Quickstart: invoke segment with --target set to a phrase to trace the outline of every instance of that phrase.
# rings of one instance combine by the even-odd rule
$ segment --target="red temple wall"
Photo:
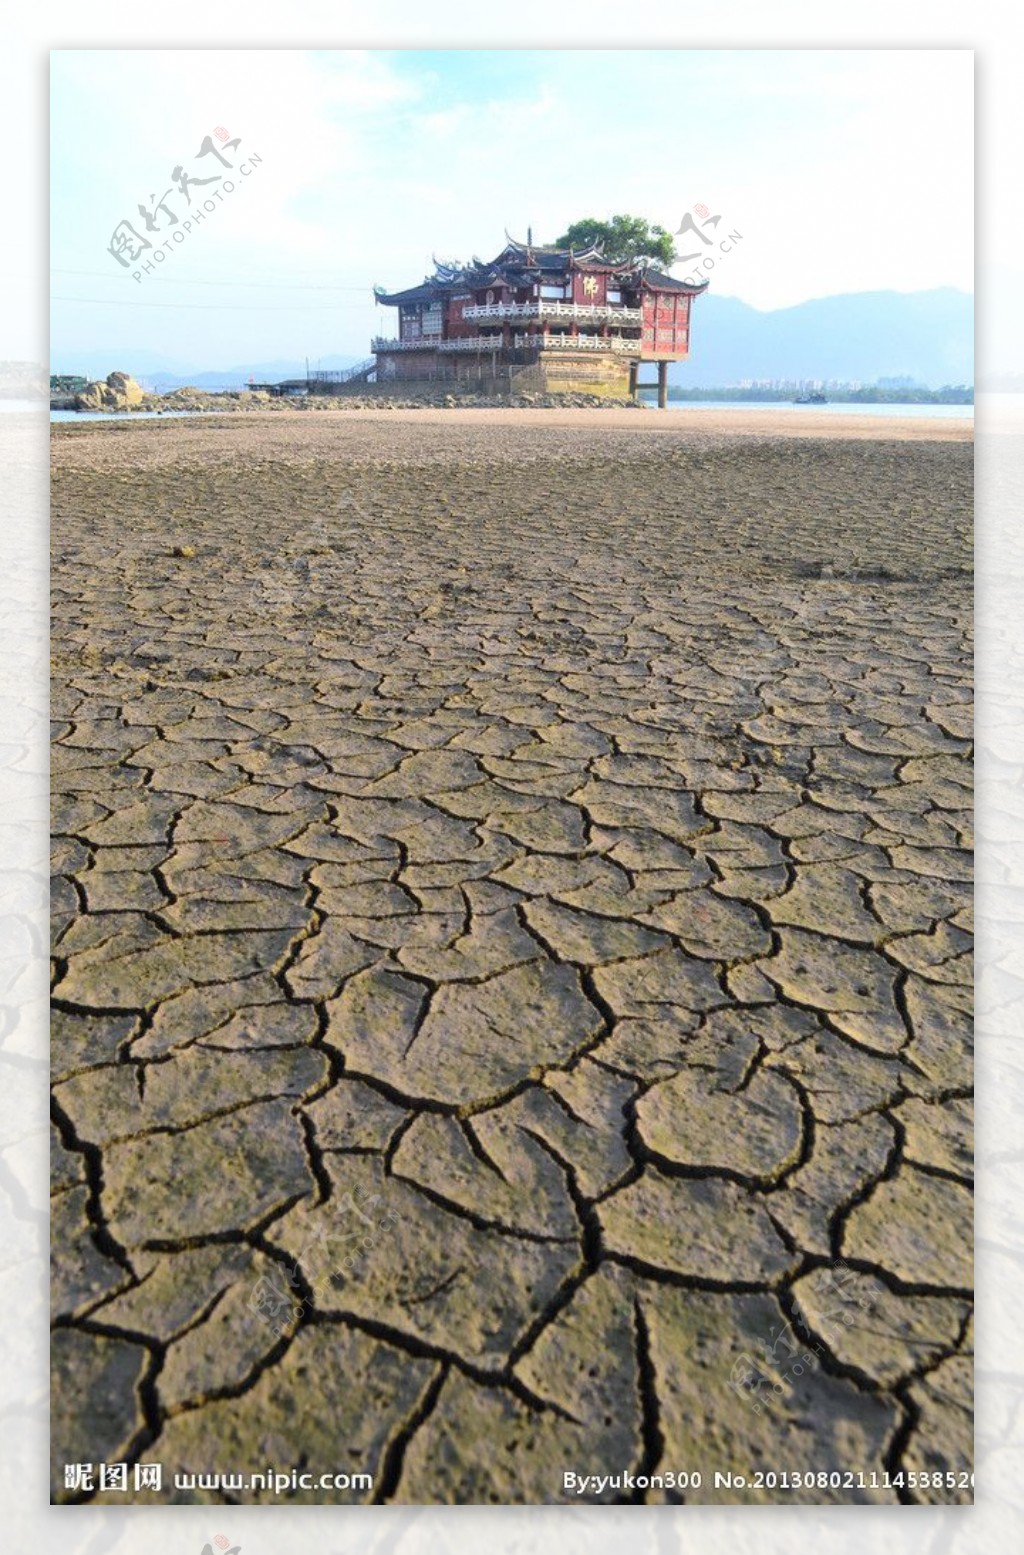
[[[688,353],[689,335],[689,321],[691,298],[689,294],[673,292],[644,292],[643,297],[642,341],[644,356],[669,355],[684,356]]]

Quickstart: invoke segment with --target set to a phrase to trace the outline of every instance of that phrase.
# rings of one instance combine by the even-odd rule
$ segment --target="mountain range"
[[[691,353],[688,361],[670,367],[669,382],[692,387],[722,387],[750,380],[835,380],[870,384],[883,377],[904,377],[933,388],[973,382],[973,295],[949,287],[911,293],[881,291],[847,294],[815,299],[788,308],[761,311],[735,298],[708,293],[693,300],[691,320]]]
[[[973,296],[949,287],[917,292],[874,291],[819,298],[781,309],[759,310],[735,298],[708,292],[693,303],[691,356],[670,368],[670,383],[693,387],[724,387],[750,380],[833,380],[871,384],[881,377],[903,377],[933,388],[973,382]],[[243,388],[248,381],[269,382],[306,376],[304,358],[251,361],[220,369],[207,362],[179,362],[145,350],[99,350],[59,353],[50,371],[104,378],[110,370],[127,371],[145,386],[161,392],[188,385],[206,389]],[[363,359],[359,355],[333,354],[319,358],[316,365],[325,370],[339,370]]]
[[[306,362],[304,358],[253,361],[225,368],[214,368],[178,362],[158,353],[142,350],[98,350],[63,352],[51,364],[52,373],[80,374],[92,380],[103,378],[112,370],[127,372],[145,388],[161,393],[182,387],[193,387],[209,390],[244,388],[250,380],[265,383],[306,377]],[[354,365],[361,357],[335,354],[318,358],[314,365],[324,370],[337,370]]]

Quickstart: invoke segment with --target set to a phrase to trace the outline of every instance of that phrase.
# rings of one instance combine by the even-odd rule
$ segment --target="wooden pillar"
[[[635,360],[629,363],[629,397],[636,398],[637,392],[638,364]]]
[[[668,362],[661,359],[658,363],[658,406],[662,409],[667,408],[668,370]]]

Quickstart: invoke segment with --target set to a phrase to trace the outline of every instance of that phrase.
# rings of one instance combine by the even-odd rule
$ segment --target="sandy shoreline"
[[[670,465],[696,456],[722,457],[727,449],[760,449],[771,459],[784,457],[787,448],[801,470],[814,449],[861,448],[864,460],[898,461],[900,449],[962,446],[974,442],[971,422],[760,412],[705,412],[429,408],[425,409],[255,412],[139,421],[52,423],[51,460],[54,473],[76,469],[153,471],[176,466],[180,473],[233,469],[246,479],[255,470],[286,472],[294,466],[325,466],[344,479],[344,469],[418,467],[451,470],[457,484],[466,465],[526,469],[599,466],[611,486],[637,491],[659,481]]]
[[[376,419],[379,415],[437,424],[449,419],[464,426],[483,425],[529,426],[536,423],[556,427],[590,428],[595,425],[672,434],[704,432],[753,436],[871,438],[907,440],[969,440],[973,434],[972,418],[915,418],[806,413],[767,408],[746,410],[658,410],[519,409],[411,410],[388,412],[365,410],[336,413]]]
[[[502,408],[498,409],[353,409],[294,413],[294,418],[285,412],[218,413],[218,420],[280,425],[283,415],[292,427],[298,418],[315,415],[318,421],[375,423],[477,427],[528,428],[623,429],[668,435],[711,433],[751,437],[771,437],[963,441],[973,439],[974,425],[972,418],[941,418],[828,414],[764,408],[746,410],[635,410]],[[75,422],[53,423],[53,431],[58,438]],[[157,421],[135,423],[138,428],[183,424]],[[76,434],[85,428],[96,423],[82,423]]]

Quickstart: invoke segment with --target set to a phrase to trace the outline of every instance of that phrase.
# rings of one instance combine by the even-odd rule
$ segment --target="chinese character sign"
[[[123,216],[114,227],[106,250],[113,260],[138,282],[162,264],[218,207],[238,186],[234,179],[247,179],[263,158],[254,153],[238,158],[242,137],[232,136],[220,125],[213,133],[204,135],[188,166],[179,160],[166,175],[170,182],[161,193],[159,184],[136,203],[134,216]]]

